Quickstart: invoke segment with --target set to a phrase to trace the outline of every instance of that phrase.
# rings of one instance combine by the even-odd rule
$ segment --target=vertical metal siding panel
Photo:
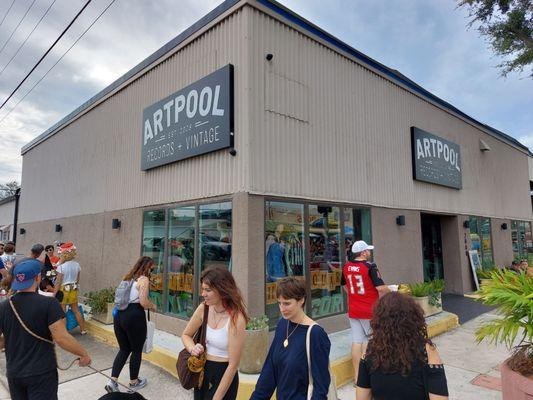
[[[499,200],[502,194],[491,195],[497,181],[511,181],[504,172],[494,169],[480,156],[477,141],[488,136],[469,125],[408,92],[390,81],[377,75],[284,24],[254,9],[252,13],[253,26],[251,55],[263,60],[254,64],[250,71],[256,97],[253,108],[254,140],[250,148],[252,163],[251,190],[258,192],[285,196],[379,205],[390,207],[435,210],[452,213],[481,210],[487,215],[530,215],[526,201],[517,201],[511,206]],[[463,177],[465,188],[461,191],[419,182],[412,180],[410,129],[413,124],[459,144],[463,152]],[[281,82],[269,78],[269,70],[308,85],[308,96],[309,123],[303,123],[289,117],[265,111],[265,93],[275,93],[277,105],[285,108],[288,115],[301,112],[302,94],[291,92],[290,87],[270,87]],[[503,171],[511,171],[516,159],[527,160],[526,156],[497,141],[490,140],[499,150],[486,158],[497,158],[504,153],[508,158],[497,161]],[[270,62],[263,61],[266,52],[274,53],[274,59]],[[479,165],[487,165],[481,175]]]
[[[248,115],[241,113],[246,97],[240,71],[247,68],[246,44],[242,32],[242,9],[227,18],[172,56],[39,145],[24,155],[23,181],[25,193],[21,209],[21,222],[27,222],[153,205],[231,193],[244,189],[247,170],[244,147]],[[140,171],[140,155],[142,124],[142,112],[144,108],[227,64],[235,64],[235,121],[237,156],[233,157],[224,150],[160,167],[146,172]],[[49,189],[45,177],[55,180],[54,190]]]

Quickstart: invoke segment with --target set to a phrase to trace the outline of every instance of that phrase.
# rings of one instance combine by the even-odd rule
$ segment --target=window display
[[[151,257],[154,261],[155,267],[151,275],[150,282],[150,300],[155,303],[159,312],[163,311],[163,297],[164,267],[165,227],[165,210],[152,210],[144,213],[143,218],[143,232],[142,255]]]
[[[269,326],[275,327],[280,316],[276,295],[276,281],[287,276],[296,276],[304,279],[305,250],[304,241],[304,228],[303,224],[304,208],[302,204],[281,202],[273,202],[267,201],[265,211],[265,237],[266,303],[266,314],[269,319]]]
[[[533,258],[533,247],[531,225],[530,221],[522,221],[513,220],[511,223],[511,236],[512,240],[513,254],[515,258],[523,258],[528,259]],[[531,264],[533,260],[529,260]]]
[[[169,238],[168,261],[167,288],[166,295],[168,306],[168,312],[186,318],[190,317],[194,311],[193,297],[194,289],[194,248],[195,226],[195,206],[189,206],[169,210]]]
[[[143,235],[142,254],[153,258],[156,266],[151,274],[150,283],[150,298],[157,306],[158,311],[182,318],[187,319],[191,317],[201,297],[195,295],[195,291],[198,285],[197,271],[217,266],[231,269],[232,233],[232,203],[230,201],[221,203],[185,206],[168,209],[152,210],[143,212]],[[197,239],[199,250],[197,255],[195,243]]]
[[[490,218],[476,217],[470,217],[469,221],[470,225],[469,225],[471,244],[471,250],[477,250],[482,262],[483,268],[489,268],[494,265],[491,236],[491,223]]]
[[[342,265],[340,258],[340,207],[309,205],[309,240],[310,258],[309,271],[310,269],[312,318],[321,317],[344,312],[344,304],[341,286]]]
[[[338,206],[272,201],[265,201],[265,289],[266,313],[269,318],[270,328],[275,327],[280,317],[276,294],[277,281],[287,276],[294,276],[307,280],[311,295],[311,300],[306,306],[306,312],[314,318],[318,318],[345,312],[344,292],[341,287],[342,267],[345,263],[353,242],[357,240],[364,240],[371,243],[370,208],[346,208]]]
[[[199,208],[199,226],[200,266],[202,271],[209,267],[221,267],[228,268],[231,272],[232,226],[232,202],[221,203],[202,205]]]

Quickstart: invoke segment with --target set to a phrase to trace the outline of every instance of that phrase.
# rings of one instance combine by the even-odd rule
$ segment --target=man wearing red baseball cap
[[[6,374],[8,381],[11,400],[57,400],[58,381],[57,364],[53,343],[57,344],[65,350],[79,357],[79,366],[87,366],[91,363],[91,359],[85,349],[67,332],[64,319],[65,315],[59,304],[55,298],[42,296],[36,293],[41,277],[42,264],[37,260],[29,258],[21,261],[14,266],[12,273],[13,277],[12,288],[17,293],[8,300],[0,303],[0,348],[5,347],[7,370]]]

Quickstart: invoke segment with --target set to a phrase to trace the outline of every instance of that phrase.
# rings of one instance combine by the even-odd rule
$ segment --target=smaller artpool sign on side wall
[[[457,189],[462,189],[462,178],[460,146],[455,143],[449,141],[415,127],[411,127],[412,149],[413,179],[421,181],[441,185]]]
[[[143,113],[142,132],[141,170],[145,170],[225,148],[233,147],[233,65],[229,64],[224,67],[144,109]]]

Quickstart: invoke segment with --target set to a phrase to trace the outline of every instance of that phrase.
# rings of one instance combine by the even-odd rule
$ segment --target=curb
[[[177,374],[175,366],[177,358],[177,354],[155,345],[153,351],[149,354],[143,354],[142,358],[156,366],[160,367],[172,375],[177,378]],[[332,362],[330,367],[332,373],[335,377],[338,388],[352,381],[354,372],[351,355],[348,354]],[[444,317],[435,321],[431,321],[428,325],[428,336],[431,338],[453,329],[459,326],[458,316],[448,312]],[[92,336],[99,340],[118,348],[118,345],[113,330],[100,323],[90,320],[86,324],[87,329]],[[256,381],[252,381],[240,378],[237,400],[242,400],[249,399],[255,387]]]

